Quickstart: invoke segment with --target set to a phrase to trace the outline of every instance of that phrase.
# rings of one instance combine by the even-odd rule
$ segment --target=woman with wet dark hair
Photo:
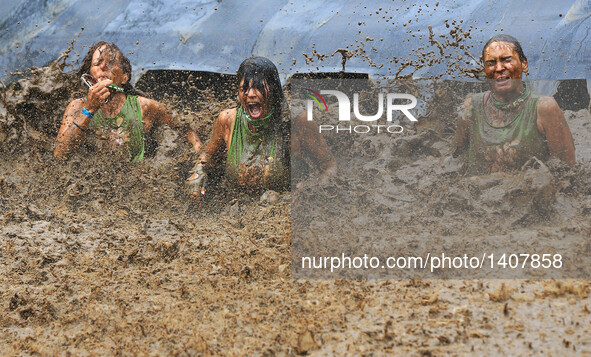
[[[305,151],[313,162],[315,162],[325,178],[336,173],[336,165],[333,157],[316,128],[301,115],[294,119],[292,132],[287,106],[276,66],[268,59],[261,57],[245,59],[237,71],[239,107],[222,111],[215,122],[212,135],[187,182],[196,198],[200,199],[205,193],[204,180],[208,172],[214,171],[222,159],[226,159],[224,173],[227,180],[239,187],[249,190],[270,189],[284,189],[290,186],[290,159],[300,159]]]
[[[143,159],[145,144],[145,134],[155,127],[164,124],[174,127],[181,126],[166,109],[163,104],[138,94],[130,83],[132,68],[129,60],[115,44],[101,41],[92,45],[82,62],[78,75],[88,86],[87,97],[73,100],[66,109],[56,141],[54,156],[59,159],[65,159],[71,151],[77,147],[84,137],[98,150],[112,152],[131,162],[138,162]],[[186,127],[187,138],[196,151],[200,150],[201,142],[193,130]]]
[[[575,164],[575,151],[572,136],[563,114],[554,98],[542,96],[532,93],[529,85],[522,81],[523,73],[528,73],[527,59],[518,40],[512,36],[503,34],[492,37],[484,46],[482,53],[482,59],[487,82],[490,87],[489,91],[468,96],[464,103],[464,109],[458,123],[452,146],[454,157],[467,150],[467,167],[469,172],[479,174],[520,169],[532,156],[544,161],[554,156],[565,162],[572,168]]]
[[[278,72],[274,64],[266,58],[262,57],[253,57],[242,62],[237,72],[237,77],[243,79],[241,82],[241,90],[244,92],[248,91],[250,85],[248,84],[252,83],[252,87],[262,93],[268,93],[268,100],[271,104],[271,108],[281,108],[285,100]]]
[[[129,74],[131,79],[132,67],[130,61],[113,42],[100,41],[93,44],[84,58],[80,67],[76,74],[77,74],[77,78],[81,78],[86,75],[90,75],[90,70],[92,63],[93,54],[97,49],[102,48],[105,53],[109,53],[111,57],[106,59],[110,66],[113,66],[118,56],[120,64],[119,65],[123,73]],[[134,95],[140,93],[127,81],[122,87],[125,93]]]

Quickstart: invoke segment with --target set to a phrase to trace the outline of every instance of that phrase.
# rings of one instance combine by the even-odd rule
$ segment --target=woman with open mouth
[[[492,37],[484,46],[482,56],[486,78],[490,87],[489,91],[468,96],[464,103],[464,110],[458,122],[455,136],[452,142],[454,157],[467,149],[468,158],[468,171],[479,174],[518,169],[533,157],[543,160],[555,157],[565,162],[572,168],[575,164],[575,151],[572,136],[563,114],[553,97],[540,96],[531,92],[531,87],[522,81],[523,73],[528,73],[528,64],[520,43],[512,36],[503,34]]]
[[[177,128],[181,126],[162,104],[154,100],[138,95],[130,84],[132,69],[130,62],[115,44],[101,41],[91,46],[77,74],[88,87],[87,97],[73,100],[68,106],[64,114],[61,126],[56,141],[54,156],[59,159],[65,159],[71,151],[77,147],[83,138],[87,138],[97,148],[114,154],[132,162],[138,162],[143,159],[145,146],[145,135],[155,127],[164,124]],[[187,138],[196,151],[200,150],[201,142],[193,130],[186,126]]]
[[[248,190],[270,189],[281,190],[290,186],[290,178],[291,162],[305,162],[303,155],[308,155],[310,160],[316,164],[325,178],[336,173],[336,163],[325,142],[311,122],[306,121],[305,116],[300,115],[291,122],[276,66],[267,58],[254,57],[244,60],[237,71],[239,107],[222,111],[215,122],[212,135],[187,182],[193,194],[199,200],[205,193],[204,181],[208,172],[214,171],[221,159],[225,158],[224,176],[231,183]]]

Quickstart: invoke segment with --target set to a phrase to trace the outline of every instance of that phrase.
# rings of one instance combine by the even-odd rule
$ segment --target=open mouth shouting
[[[247,102],[247,109],[249,114],[252,119],[259,119],[262,115],[263,109],[262,105],[258,102]]]

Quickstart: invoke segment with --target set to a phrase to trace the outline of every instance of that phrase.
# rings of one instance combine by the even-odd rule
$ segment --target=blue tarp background
[[[394,62],[393,57],[413,60],[420,51],[433,51],[439,57],[439,49],[428,41],[429,25],[440,42],[450,38],[453,20],[464,31],[471,29],[471,37],[462,42],[473,57],[479,58],[483,43],[493,35],[502,32],[512,34],[521,41],[530,64],[530,79],[555,79],[590,78],[591,66],[591,0],[490,1],[486,0],[468,2],[447,0],[414,2],[401,0],[389,1],[268,1],[246,2],[231,0],[218,1],[106,0],[22,0],[1,4],[0,9],[0,77],[7,81],[10,72],[47,64],[56,58],[75,40],[73,55],[70,59],[77,69],[77,61],[87,53],[87,46],[100,39],[115,42],[129,57],[134,68],[134,81],[147,69],[182,69],[234,73],[242,60],[252,55],[266,56],[276,63],[284,79],[295,72],[341,70],[341,54],[331,55],[339,48],[357,49],[357,55],[347,61],[347,71],[393,76],[404,61]],[[440,64],[422,68],[413,73],[418,77],[441,74],[454,62],[466,67],[476,67],[477,63],[456,47],[447,47],[444,52],[451,57]],[[410,66],[400,74],[412,73]],[[326,56],[321,60],[314,52]]]

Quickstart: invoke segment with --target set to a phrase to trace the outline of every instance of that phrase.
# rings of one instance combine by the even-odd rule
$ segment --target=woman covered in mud
[[[469,96],[464,103],[464,110],[458,122],[455,136],[452,142],[453,155],[456,156],[467,149],[468,172],[480,174],[518,169],[534,156],[542,161],[554,156],[565,162],[572,168],[575,164],[575,151],[572,136],[563,114],[554,98],[533,94],[529,85],[522,81],[522,75],[528,72],[528,64],[520,43],[512,36],[503,34],[492,37],[484,46],[482,56],[486,78],[492,90]]]
[[[199,199],[205,194],[204,180],[208,172],[214,171],[225,158],[225,177],[231,183],[246,190],[273,189],[284,189],[290,186],[290,177],[291,163],[304,165],[304,155],[308,156],[321,171],[321,178],[325,179],[336,173],[336,163],[325,142],[312,123],[306,120],[304,115],[300,115],[291,124],[277,69],[269,59],[261,57],[255,57],[244,60],[237,71],[239,107],[222,111],[215,122],[212,135],[187,182],[194,196]]]
[[[154,127],[164,124],[178,128],[179,124],[161,103],[138,95],[130,84],[132,68],[129,61],[115,44],[101,41],[91,46],[78,72],[78,76],[89,86],[87,97],[71,101],[66,109],[56,141],[54,156],[59,159],[65,159],[70,152],[78,146],[83,138],[88,136],[97,148],[122,156],[123,160],[138,162],[143,159],[145,146],[144,135]],[[192,129],[186,128],[187,138],[197,152],[202,144]]]

